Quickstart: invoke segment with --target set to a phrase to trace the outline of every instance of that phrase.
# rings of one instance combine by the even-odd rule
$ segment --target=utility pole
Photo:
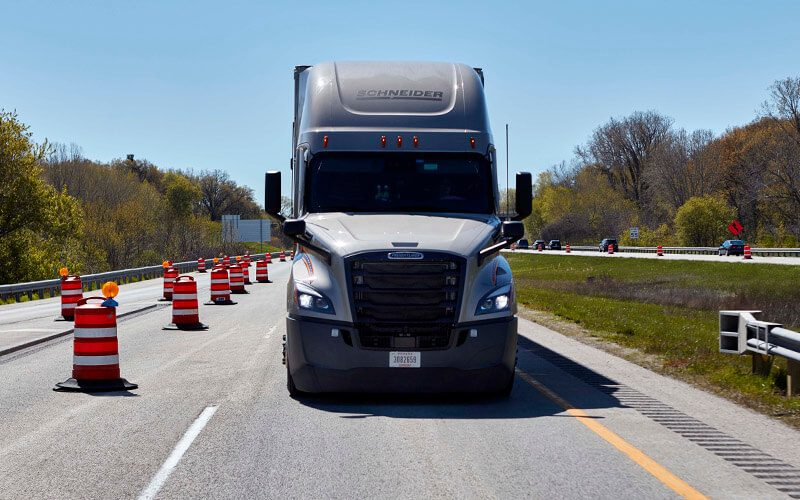
[[[509,154],[508,150],[509,138],[508,140],[509,129],[508,124],[505,125],[506,153],[506,182],[507,186],[506,193],[506,217],[510,219],[510,212],[509,205],[510,201],[509,188]]]

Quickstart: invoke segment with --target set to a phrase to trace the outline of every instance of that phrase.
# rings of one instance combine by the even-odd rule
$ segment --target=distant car
[[[719,256],[736,255],[743,255],[745,243],[740,240],[727,240],[721,244],[719,248]]]
[[[536,250],[540,249],[540,245],[542,249],[544,249],[546,244],[545,244],[544,240],[536,240],[533,244],[532,248]]]
[[[549,249],[554,250],[560,250],[561,248],[561,244],[560,240],[551,240],[548,245]]]
[[[613,247],[614,252],[619,252],[619,247],[616,239],[611,238],[607,238],[603,239],[599,245],[599,250],[602,252],[607,252],[610,245]]]
[[[527,239],[520,239],[516,244],[516,248],[521,249],[528,249],[529,247],[529,243]]]

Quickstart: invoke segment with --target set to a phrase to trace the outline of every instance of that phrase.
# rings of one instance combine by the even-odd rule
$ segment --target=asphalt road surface
[[[560,255],[569,257],[574,256],[587,256],[611,258],[640,258],[666,260],[686,260],[719,262],[749,264],[769,264],[792,265],[800,265],[800,257],[774,257],[754,256],[750,259],[745,259],[741,256],[698,255],[696,254],[666,254],[659,256],[654,253],[616,252],[612,255],[597,250],[589,251],[580,251],[572,250],[569,254],[562,250],[543,250],[541,251],[529,249],[504,250],[504,252],[527,253],[541,253],[547,255]]]
[[[0,357],[0,498],[454,498],[789,498],[800,498],[800,434],[782,424],[523,320],[520,324],[520,364],[515,387],[509,399],[339,395],[293,399],[287,394],[281,355],[288,262],[270,265],[271,284],[252,284],[234,306],[200,306],[200,319],[211,328],[202,332],[161,331],[171,318],[169,307],[152,307],[130,314],[118,322],[121,375],[140,387],[132,392],[91,394],[53,392],[53,385],[71,376],[71,335]],[[18,312],[17,306],[0,306],[0,338],[9,330],[52,328],[52,319],[31,306],[31,317]],[[152,306],[160,295],[160,280],[122,286],[118,301]],[[201,300],[207,300],[208,274],[200,276]]]

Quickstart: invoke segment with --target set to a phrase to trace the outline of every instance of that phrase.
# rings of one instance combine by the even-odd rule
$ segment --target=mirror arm
[[[505,248],[509,248],[512,243],[513,243],[514,239],[505,239],[505,240],[491,246],[485,248],[479,251],[477,259],[478,259],[478,266],[482,265],[485,259],[494,254]]]

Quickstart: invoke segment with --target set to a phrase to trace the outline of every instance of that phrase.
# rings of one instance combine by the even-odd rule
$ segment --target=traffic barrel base
[[[212,300],[202,303],[205,305],[236,305],[237,303],[229,298],[227,299],[216,300]]]
[[[137,389],[138,385],[130,382],[123,378],[108,380],[79,380],[70,378],[63,382],[57,383],[53,390],[60,392],[102,392],[121,391]]]
[[[208,325],[198,322],[194,323],[183,323],[179,324],[171,323],[163,327],[162,330],[173,330],[196,331],[201,331],[209,329]]]

